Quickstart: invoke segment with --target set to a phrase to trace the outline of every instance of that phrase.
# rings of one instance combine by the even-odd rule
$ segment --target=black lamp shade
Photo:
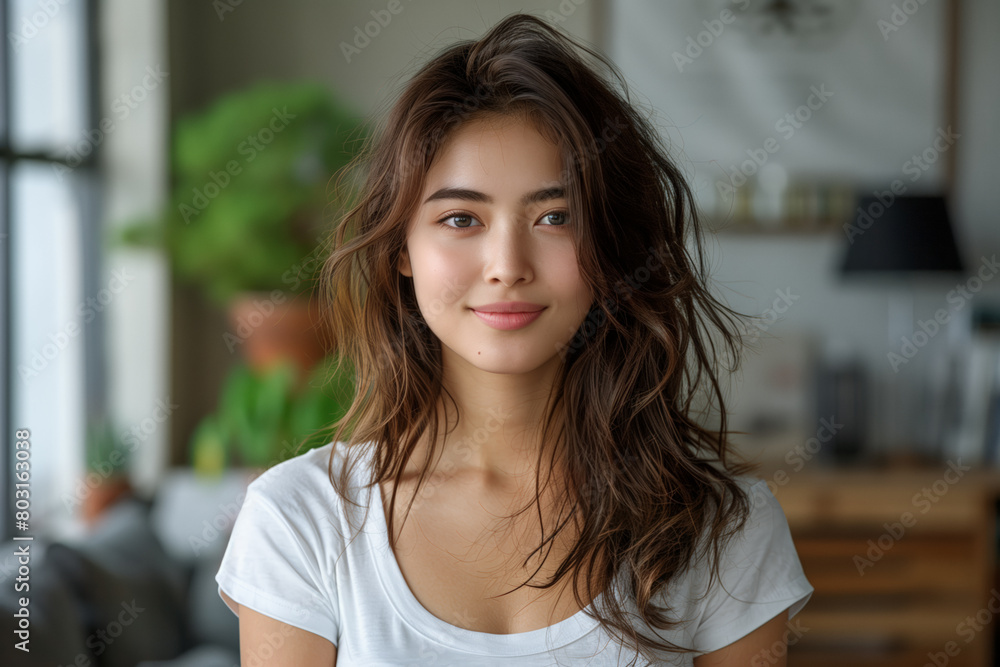
[[[861,274],[922,273],[926,272],[959,273],[964,270],[951,225],[945,198],[941,196],[924,195],[894,196],[887,190],[879,195],[864,196],[859,199],[853,222],[844,228],[850,242],[840,270],[847,275]]]

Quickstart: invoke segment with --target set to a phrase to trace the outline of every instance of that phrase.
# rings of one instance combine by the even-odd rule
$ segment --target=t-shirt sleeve
[[[815,590],[806,578],[793,543],[785,513],[763,479],[749,485],[751,511],[744,528],[720,551],[719,576],[711,579],[707,594],[701,603],[700,621],[693,637],[694,649],[706,653],[725,647],[751,632],[788,608],[790,620],[804,607]]]
[[[237,603],[270,617],[321,636],[337,645],[339,634],[339,616],[335,590],[323,583],[330,578],[322,576],[315,541],[286,517],[264,495],[254,482],[248,489],[242,506],[238,514],[216,578],[221,596],[223,591]]]

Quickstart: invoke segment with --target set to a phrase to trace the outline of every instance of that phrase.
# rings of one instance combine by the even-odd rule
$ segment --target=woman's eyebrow
[[[433,192],[422,204],[426,204],[435,200],[454,199],[490,204],[494,203],[493,199],[485,193],[467,188],[455,187],[445,187]],[[565,197],[565,189],[561,186],[553,186],[528,193],[521,198],[520,205],[527,206],[536,203]]]

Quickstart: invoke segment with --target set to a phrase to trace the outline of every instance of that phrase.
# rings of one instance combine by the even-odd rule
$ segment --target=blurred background
[[[323,442],[316,430],[344,414],[352,383],[330,374],[330,344],[317,320],[311,282],[323,257],[321,240],[352,197],[351,184],[335,191],[331,178],[348,162],[407,80],[428,58],[456,40],[475,38],[512,11],[535,14],[611,56],[695,190],[717,297],[754,318],[744,333],[753,346],[728,391],[735,440],[783,505],[815,595],[788,627],[790,665],[996,665],[998,450],[1000,446],[1000,224],[995,204],[1000,6],[991,0],[625,0],[272,2],[131,0],[5,0],[0,21],[7,42],[0,58],[0,276],[3,459],[0,481],[6,547],[0,555],[0,606],[32,653],[3,646],[4,664],[238,665],[237,622],[218,597],[214,576],[247,483],[266,468]],[[30,576],[30,605],[19,602]]]

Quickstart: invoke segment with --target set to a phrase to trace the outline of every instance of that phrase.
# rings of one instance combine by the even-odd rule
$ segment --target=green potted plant
[[[172,188],[167,205],[157,216],[128,225],[113,241],[131,246],[164,248],[177,278],[200,288],[208,300],[227,308],[233,330],[224,337],[231,352],[241,348],[246,359],[257,368],[269,365],[277,358],[295,358],[303,371],[322,356],[323,343],[319,339],[315,304],[310,297],[316,272],[322,261],[322,245],[335,213],[348,207],[355,193],[348,184],[339,192],[333,192],[334,177],[354,156],[367,131],[320,83],[289,83],[264,83],[222,96],[204,110],[181,117],[173,128],[171,148]]]
[[[99,419],[91,421],[87,428],[86,443],[86,471],[82,489],[78,489],[77,497],[80,501],[81,515],[86,523],[92,525],[97,521],[107,508],[132,492],[128,474],[131,457],[131,451],[124,443],[108,420]]]
[[[288,361],[260,370],[243,363],[236,365],[227,377],[220,395],[217,410],[203,418],[194,431],[191,443],[192,466],[199,475],[216,475],[226,467],[244,467],[261,470],[326,443],[327,427],[343,417],[353,399],[354,379],[349,365],[339,374],[334,372],[335,357],[329,356],[314,367],[304,382],[297,382],[295,365]]]

